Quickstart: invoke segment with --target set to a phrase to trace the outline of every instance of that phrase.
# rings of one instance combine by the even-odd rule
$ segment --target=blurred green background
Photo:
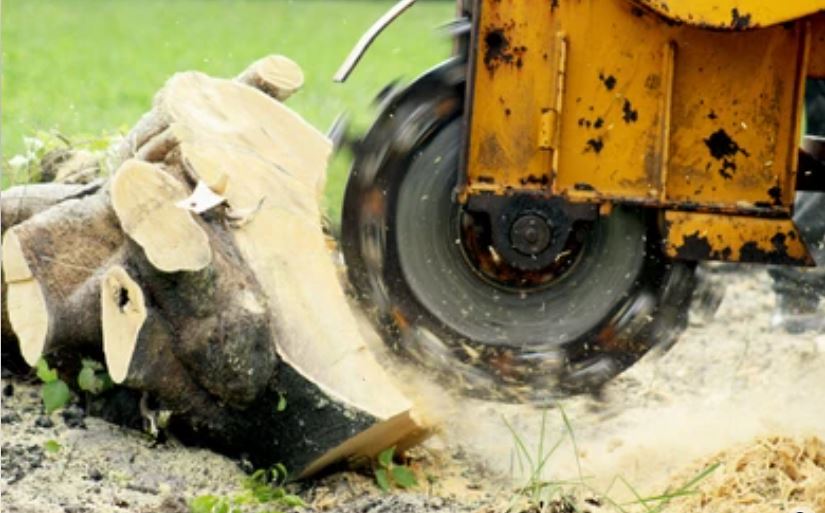
[[[456,4],[451,1],[419,1],[380,37],[345,85],[331,83],[332,75],[361,34],[395,2],[370,0],[6,0],[2,4],[2,153],[4,162],[25,151],[24,138],[39,131],[55,131],[75,141],[126,131],[151,105],[152,96],[175,71],[195,69],[217,76],[233,77],[252,61],[271,53],[283,53],[298,62],[305,71],[305,87],[286,103],[324,132],[340,112],[350,111],[355,132],[365,129],[374,113],[368,105],[387,82],[399,77],[409,80],[449,55],[450,42],[433,29],[452,18]],[[331,216],[336,219],[348,167],[347,156],[341,155],[331,164],[326,203]],[[4,187],[14,182],[14,177],[4,176]]]

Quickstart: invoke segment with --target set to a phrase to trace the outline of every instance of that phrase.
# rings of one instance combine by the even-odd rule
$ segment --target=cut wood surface
[[[31,217],[37,213],[68,199],[80,197],[97,191],[101,185],[99,181],[89,185],[43,184],[35,184],[13,187],[0,193],[0,218],[1,234],[5,233],[7,228],[20,223]],[[18,344],[17,336],[11,326],[8,308],[3,307],[0,325],[0,335],[3,341],[2,351],[4,366],[10,368],[23,369],[26,365],[22,358]],[[2,297],[0,303],[6,306],[9,288],[6,284],[5,269],[2,269]],[[38,294],[36,290],[32,290],[28,293]],[[33,285],[27,286],[32,289]]]
[[[99,348],[100,332],[98,290],[101,271],[126,240],[109,205],[108,194],[104,187],[93,194],[67,199],[34,215],[25,221],[8,229],[3,236],[3,268],[7,300],[5,305],[11,327],[19,340],[22,355],[28,364],[34,365],[44,352],[55,352],[68,346]]]
[[[4,234],[5,310],[28,363],[59,354],[102,355],[114,382],[152,396],[160,409],[172,413],[170,428],[181,438],[234,454],[246,453],[257,464],[285,463],[294,476],[305,476],[340,461],[373,457],[388,446],[404,449],[424,437],[427,427],[365,344],[342,289],[321,225],[320,199],[332,146],[325,136],[279,102],[300,87],[304,76],[296,64],[280,55],[259,60],[234,80],[216,79],[194,71],[174,75],[156,96],[153,108],[107,155],[115,173],[102,188],[78,197],[79,189],[41,191],[44,198],[17,209],[3,198],[3,213],[18,222]]]
[[[242,74],[237,77],[238,81],[258,89],[279,101],[284,101],[302,86],[304,79],[303,72],[297,63],[286,57],[278,55],[272,55],[261,59],[248,67]]]
[[[189,193],[184,184],[156,166],[146,162],[130,159],[123,163],[111,181],[111,204],[125,233],[141,246],[148,260],[158,270],[168,272],[201,270],[210,263],[212,256],[208,238],[203,229],[197,224],[188,211],[178,207],[177,203],[186,198]]]

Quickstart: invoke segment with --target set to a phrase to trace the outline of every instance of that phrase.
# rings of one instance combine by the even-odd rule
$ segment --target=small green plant
[[[116,140],[116,136],[110,133],[95,135],[68,137],[55,130],[39,130],[23,138],[24,151],[2,161],[3,179],[3,186],[44,181],[48,181],[55,177],[46,175],[47,170],[43,168],[44,160],[49,155],[59,158],[67,151],[84,150],[94,153],[104,151]]]
[[[56,410],[65,406],[71,398],[71,393],[66,383],[58,378],[56,370],[50,368],[45,360],[42,358],[36,363],[36,375],[43,383],[41,390],[41,397],[47,414],[50,414]]]
[[[407,489],[411,488],[417,485],[417,480],[413,472],[405,465],[395,464],[394,459],[395,448],[394,446],[379,453],[375,464],[374,473],[376,483],[382,491],[389,492],[394,486],[398,488]]]
[[[4,175],[11,178],[11,184],[27,183],[40,181],[41,177],[40,161],[46,153],[55,149],[68,146],[65,141],[49,132],[37,132],[36,134],[23,138],[24,151],[3,162]]]
[[[101,363],[91,359],[82,359],[82,368],[77,377],[77,383],[80,389],[95,395],[99,394],[113,387],[113,383],[111,379]]]
[[[45,452],[54,454],[59,452],[62,447],[60,443],[55,440],[51,439],[43,443],[43,448]]]
[[[279,393],[279,399],[276,407],[276,411],[280,413],[284,411],[285,410],[287,406],[287,402],[286,395],[282,393]]]
[[[191,513],[229,513],[231,507],[226,497],[222,497],[206,494],[205,495],[201,495],[191,500],[189,506]]]
[[[244,480],[242,491],[230,495],[220,496],[208,494],[199,496],[191,500],[189,505],[191,513],[278,513],[281,508],[301,507],[305,505],[301,498],[293,494],[288,493],[284,487],[288,474],[287,470],[282,464],[278,464],[269,469],[261,469],[257,470]]]

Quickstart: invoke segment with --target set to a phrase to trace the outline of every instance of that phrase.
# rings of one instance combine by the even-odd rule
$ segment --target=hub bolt
[[[535,214],[525,214],[520,217],[511,225],[510,236],[512,247],[521,253],[530,256],[539,254],[547,248],[551,242],[552,230],[549,224],[542,216]]]

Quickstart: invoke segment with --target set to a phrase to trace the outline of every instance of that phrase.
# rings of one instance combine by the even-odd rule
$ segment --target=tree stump
[[[374,456],[390,445],[402,450],[426,436],[426,426],[365,345],[342,289],[322,231],[319,203],[332,143],[281,102],[303,83],[301,69],[285,57],[273,56],[256,62],[234,80],[212,78],[194,71],[174,75],[156,96],[153,108],[107,156],[113,175],[103,183],[80,186],[53,184],[17,187],[3,193],[3,344],[11,337],[18,339],[23,357],[31,365],[57,354],[101,356],[114,383],[141,392],[171,416],[170,431],[185,441],[205,444],[232,455],[247,454],[256,465],[285,464],[294,477],[307,476],[335,462]]]

